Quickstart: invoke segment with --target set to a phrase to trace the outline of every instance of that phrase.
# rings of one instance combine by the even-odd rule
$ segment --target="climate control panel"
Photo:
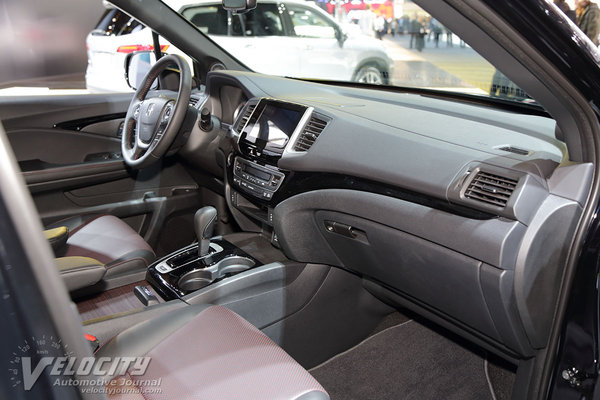
[[[258,164],[240,157],[236,157],[234,161],[233,172],[233,184],[242,191],[264,200],[271,200],[274,194],[280,187],[285,177],[284,174],[276,170]]]

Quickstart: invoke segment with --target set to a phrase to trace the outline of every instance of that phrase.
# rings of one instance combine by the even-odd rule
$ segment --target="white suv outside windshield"
[[[259,0],[256,9],[243,14],[234,14],[224,9],[220,0],[164,0],[166,4],[193,24],[197,29],[254,71],[278,76],[432,89],[475,95],[498,97],[516,101],[533,102],[527,95],[453,33],[412,2],[386,2],[375,0],[342,3],[337,8],[328,3],[300,0]],[[123,77],[122,66],[128,52],[151,49],[151,31],[119,10],[107,10],[87,39],[89,61],[86,76],[87,88],[93,91],[130,91]],[[174,46],[161,38],[161,47],[168,53],[184,54]]]
[[[198,29],[253,70],[264,73],[292,77],[355,82],[422,88],[496,97],[518,101],[532,102],[528,95],[485,60],[466,43],[412,2],[402,1],[339,2],[335,6],[327,2],[295,0],[259,0],[256,9],[244,14],[236,15],[223,9],[219,1],[211,0],[197,0],[190,4],[190,0],[169,0],[165,2],[195,25]]]

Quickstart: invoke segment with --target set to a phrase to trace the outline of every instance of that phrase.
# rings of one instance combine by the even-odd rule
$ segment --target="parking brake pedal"
[[[158,299],[151,291],[147,286],[137,285],[134,289],[134,293],[139,300],[145,305],[143,306],[149,306],[154,305],[159,303]]]

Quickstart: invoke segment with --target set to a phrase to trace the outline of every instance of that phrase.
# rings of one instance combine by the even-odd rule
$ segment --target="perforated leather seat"
[[[131,227],[117,217],[110,215],[88,215],[84,216],[77,216],[59,221],[46,228],[50,229],[64,226],[68,228],[68,237],[65,245],[55,249],[56,257],[70,257],[75,256],[92,258],[104,264],[107,270],[104,279],[131,272],[144,270],[155,258],[154,251]]]
[[[270,339],[247,321],[225,307],[210,305],[192,305],[157,317],[130,328],[113,338],[96,353],[96,357],[151,357],[149,367],[143,375],[108,376],[109,388],[121,388],[127,390],[113,390],[110,399],[206,399],[233,400],[272,399],[327,400],[329,396],[320,384],[301,366]],[[160,379],[160,394],[154,394],[150,385]],[[126,396],[115,392],[127,392]]]

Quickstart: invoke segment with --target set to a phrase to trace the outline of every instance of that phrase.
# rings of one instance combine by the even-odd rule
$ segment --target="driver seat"
[[[56,257],[62,260],[68,258],[74,261],[77,256],[88,265],[81,265],[81,273],[89,269],[89,263],[103,266],[106,271],[103,275],[104,280],[115,277],[127,275],[137,272],[143,272],[156,258],[155,253],[142,237],[123,221],[115,216],[105,214],[95,215],[80,215],[61,220],[50,225],[46,229],[45,233],[53,248]]]

